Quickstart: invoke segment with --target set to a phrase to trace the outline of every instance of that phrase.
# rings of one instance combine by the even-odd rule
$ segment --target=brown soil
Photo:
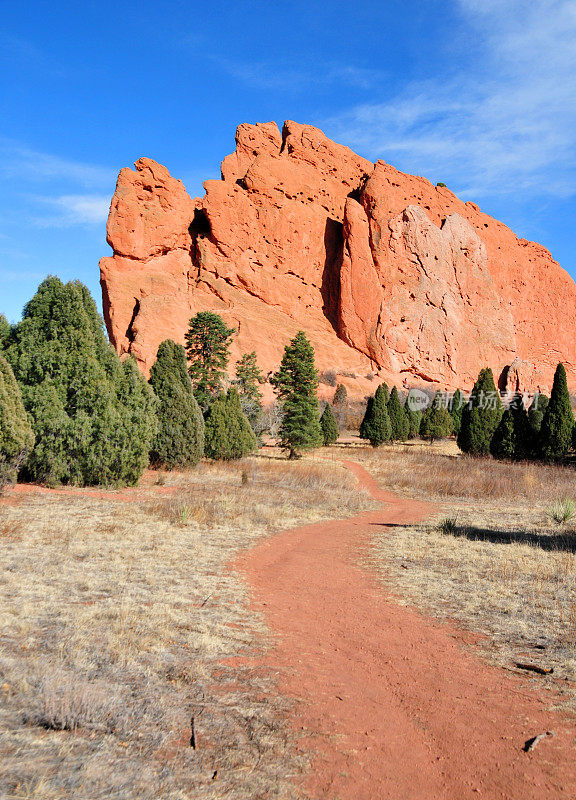
[[[394,603],[371,574],[357,565],[376,527],[421,521],[436,509],[431,504],[403,498],[381,490],[375,480],[357,463],[344,462],[373,497],[385,504],[381,510],[361,514],[351,519],[310,525],[285,532],[259,544],[235,561],[253,588],[254,606],[263,612],[278,641],[267,658],[268,668],[280,672],[280,690],[296,700],[293,724],[301,734],[300,747],[315,754],[303,790],[313,798],[368,800],[464,800],[479,797],[510,800],[576,797],[575,730],[574,721],[550,708],[557,698],[531,680],[506,673],[485,663],[468,646],[474,637]],[[532,753],[522,750],[527,739],[550,730],[556,735],[544,738]]]

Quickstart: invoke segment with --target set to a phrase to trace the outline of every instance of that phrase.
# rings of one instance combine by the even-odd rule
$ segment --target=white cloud
[[[460,193],[471,197],[500,193],[567,196],[576,193],[576,0],[457,0],[465,22],[482,41],[482,58],[471,71],[446,81],[438,79],[408,85],[398,94],[378,103],[360,105],[328,121],[325,126],[331,134],[373,158],[381,157],[404,169],[446,182]]]
[[[87,163],[66,159],[47,153],[38,151],[8,139],[0,139],[0,175],[8,179],[15,179],[22,182],[68,181],[80,184],[85,187],[91,187],[113,185],[116,177],[115,171],[107,168]]]
[[[78,224],[99,224],[106,221],[110,205],[110,197],[90,194],[83,195],[77,194],[72,194],[53,197],[39,197],[35,198],[37,202],[51,207],[54,211],[35,219],[36,224],[42,227],[61,227]]]

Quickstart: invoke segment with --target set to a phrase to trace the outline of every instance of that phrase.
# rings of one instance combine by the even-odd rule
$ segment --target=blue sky
[[[13,322],[46,273],[84,280],[99,301],[98,258],[110,252],[105,240],[105,221],[118,170],[145,155],[164,163],[192,194],[202,194],[202,181],[219,175],[220,160],[234,148],[234,130],[238,123],[290,119],[315,125],[370,159],[382,158],[401,169],[447,183],[454,191],[510,225],[519,235],[540,241],[576,277],[576,0],[443,0],[285,1],[143,2],[3,0],[0,26],[0,310]]]

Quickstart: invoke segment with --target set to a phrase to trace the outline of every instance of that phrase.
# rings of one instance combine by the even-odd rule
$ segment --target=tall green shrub
[[[186,352],[189,363],[189,372],[192,382],[195,396],[202,410],[206,411],[213,399],[218,396],[224,385],[225,373],[229,358],[230,339],[236,330],[227,326],[221,316],[214,312],[203,310],[190,319],[188,331],[185,336],[186,344]]]
[[[556,368],[550,400],[543,417],[540,431],[539,446],[541,457],[548,461],[557,461],[563,459],[570,449],[572,440],[572,432],[574,425],[574,416],[571,406],[564,365],[560,362]]]
[[[461,425],[457,441],[460,448],[465,453],[476,456],[484,456],[489,454],[491,439],[502,418],[503,408],[500,397],[495,385],[492,370],[484,367],[480,372],[472,391],[468,402],[463,408],[462,412]]]
[[[419,406],[418,397],[415,392],[415,390],[410,390],[405,402],[404,409],[408,423],[408,438],[411,439],[417,438],[419,434],[422,420],[422,412]]]
[[[314,362],[314,350],[303,331],[299,331],[292,341],[286,347],[279,370],[272,378],[272,383],[283,405],[283,418],[279,434],[282,447],[288,451],[290,458],[298,458],[302,451],[321,446],[323,442],[322,429],[320,425],[317,393],[318,377]]]
[[[167,469],[195,466],[202,457],[204,449],[204,421],[202,413],[194,396],[190,377],[188,373],[184,347],[170,340],[165,340],[158,348],[156,360],[151,369],[150,382],[158,400],[158,430],[153,440],[150,455],[150,462],[155,466],[161,466]]]
[[[550,399],[546,395],[537,392],[534,396],[528,411],[528,417],[532,430],[537,438],[540,433],[541,427],[544,415]]]
[[[460,389],[456,389],[450,401],[450,408],[449,408],[452,419],[453,426],[453,432],[457,437],[461,427],[463,410],[465,403],[465,399]]]
[[[431,443],[437,440],[445,438],[451,434],[453,429],[453,424],[451,415],[446,406],[445,398],[442,392],[438,391],[435,396],[431,406],[424,412],[420,429],[420,434],[424,439],[428,439]]]
[[[373,447],[376,447],[391,439],[391,425],[387,407],[387,387],[381,384],[377,389],[375,395],[368,404],[367,415],[364,426],[364,438],[368,439]]]
[[[387,406],[388,415],[390,419],[391,429],[391,439],[394,441],[404,441],[408,438],[409,430],[409,423],[405,412],[400,400],[397,388],[393,386]]]
[[[131,358],[122,363],[107,341],[102,323],[88,289],[79,282],[64,284],[57,278],[49,277],[40,286],[36,294],[25,307],[22,320],[12,328],[5,347],[5,356],[10,363],[21,389],[24,405],[30,416],[37,441],[25,467],[25,477],[50,484],[69,483],[82,485],[101,484],[136,484],[147,462],[151,441],[156,429],[156,397]]]
[[[327,403],[321,416],[320,420],[323,436],[323,443],[325,447],[335,443],[337,441],[339,433],[338,425],[330,404]]]
[[[0,354],[0,491],[4,485],[15,482],[19,470],[24,463],[33,447],[35,439],[33,431],[22,401],[21,393],[11,368],[7,361]]]
[[[374,396],[371,396],[366,399],[366,405],[362,421],[360,425],[359,434],[360,438],[367,440],[370,438],[368,428],[367,426],[372,415],[372,411],[374,402]]]
[[[257,440],[248,420],[242,410],[238,390],[231,386],[226,395],[222,394],[210,405],[205,418],[205,445],[204,449],[206,457],[217,460],[226,460],[239,459],[247,455],[257,447]]]
[[[490,451],[495,458],[500,459],[522,460],[529,457],[533,450],[533,443],[534,435],[528,419],[522,396],[520,394],[516,394],[503,414],[502,418],[492,438],[490,445]]]

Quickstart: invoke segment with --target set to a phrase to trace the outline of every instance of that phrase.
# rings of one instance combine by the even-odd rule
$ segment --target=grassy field
[[[315,520],[353,514],[371,505],[348,472],[339,466],[305,460],[288,464],[270,453],[235,465],[201,465],[191,473],[148,474],[141,488],[122,492],[79,491],[16,493],[0,501],[0,796],[8,798],[99,800],[118,798],[293,798],[295,790],[289,779],[303,768],[287,743],[287,709],[275,690],[273,679],[260,673],[255,658],[268,640],[262,621],[249,607],[245,587],[228,565],[236,551],[275,531]]]
[[[441,442],[436,445],[418,444],[387,446],[380,448],[350,447],[345,449],[377,478],[381,485],[406,495],[435,502],[438,506],[430,521],[421,524],[387,528],[377,535],[368,559],[401,603],[416,605],[443,618],[454,619],[471,630],[487,634],[479,643],[493,662],[514,669],[517,661],[554,669],[553,677],[537,677],[564,691],[571,706],[575,708],[573,683],[576,679],[576,518],[561,524],[553,520],[553,507],[576,495],[575,473],[572,468],[523,463],[518,464],[460,457],[454,442]]]

